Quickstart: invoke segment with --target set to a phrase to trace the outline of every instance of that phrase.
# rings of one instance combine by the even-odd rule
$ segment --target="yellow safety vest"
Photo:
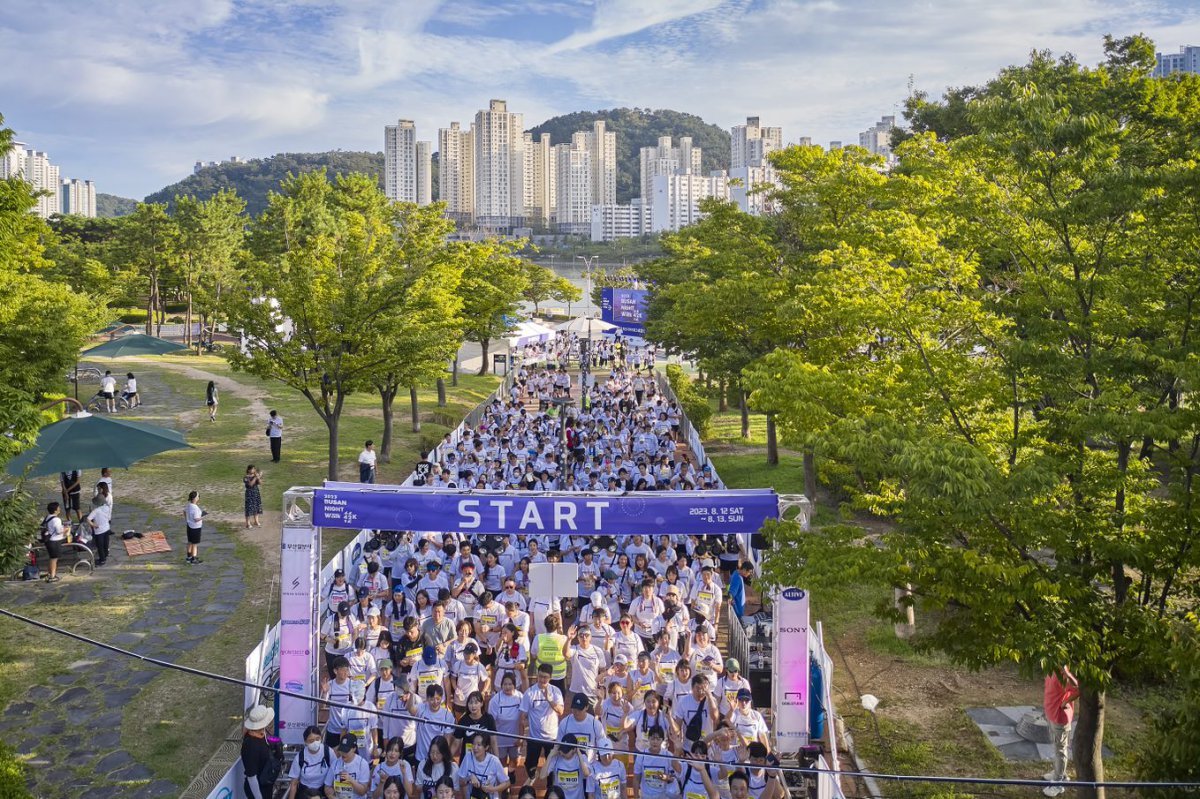
[[[552,666],[552,679],[563,679],[566,675],[566,660],[563,650],[563,645],[566,640],[566,636],[559,634],[544,633],[537,636],[537,659],[540,664],[548,664]]]

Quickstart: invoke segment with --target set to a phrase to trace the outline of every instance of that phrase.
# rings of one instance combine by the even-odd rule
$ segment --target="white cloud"
[[[470,0],[199,0],[148,7],[132,0],[94,5],[83,0],[13,0],[0,6],[0,52],[21,68],[0,70],[1,112],[26,142],[51,151],[67,175],[94,178],[102,190],[141,196],[183,176],[196,158],[267,155],[286,150],[381,149],[382,126],[398,117],[415,119],[421,139],[436,140],[436,128],[456,119],[465,122],[492,97],[506,98],[531,127],[550,115],[588,108],[627,106],[675,108],[727,127],[750,114],[785,128],[785,138],[848,139],[902,102],[910,75],[920,89],[984,82],[1006,64],[1024,61],[1031,48],[1074,51],[1084,63],[1099,60],[1103,33],[1147,32],[1166,50],[1200,40],[1200,9],[1176,0],[730,0]],[[532,26],[517,39],[500,35],[514,26]]]

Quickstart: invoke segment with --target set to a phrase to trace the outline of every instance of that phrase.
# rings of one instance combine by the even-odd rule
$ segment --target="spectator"
[[[283,419],[273,408],[269,413],[269,417],[267,425],[267,435],[269,440],[272,457],[272,461],[278,463],[281,459],[281,450],[283,430]]]
[[[261,486],[262,480],[261,475],[253,464],[249,464],[243,479],[244,483],[244,504],[245,526],[248,529],[252,527],[261,527],[260,517],[262,513]]]

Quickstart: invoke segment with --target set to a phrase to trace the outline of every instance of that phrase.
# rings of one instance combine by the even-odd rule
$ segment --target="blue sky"
[[[850,140],[884,114],[897,112],[910,82],[929,90],[984,81],[1005,65],[1022,61],[1033,48],[1074,52],[1084,63],[1099,60],[1103,34],[1147,33],[1166,51],[1200,42],[1200,3],[1193,0],[462,0],[104,0],[6,0],[0,7],[0,111],[21,140],[50,154],[65,176],[95,179],[99,190],[139,198],[189,174],[194,161],[333,149],[382,149],[382,127],[400,117],[416,120],[419,138],[436,141],[436,129],[455,119],[465,124],[491,98],[505,98],[530,128],[547,117],[576,110],[632,106],[687,110],[726,128],[753,114],[784,129],[785,139]]]

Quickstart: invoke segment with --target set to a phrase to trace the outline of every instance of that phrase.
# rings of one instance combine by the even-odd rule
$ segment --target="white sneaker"
[[[1060,785],[1053,785],[1044,787],[1043,792],[1044,796],[1049,797],[1057,797],[1065,792],[1065,788]]]
[[[1046,781],[1051,782],[1056,781],[1055,771],[1044,773],[1042,778]]]

